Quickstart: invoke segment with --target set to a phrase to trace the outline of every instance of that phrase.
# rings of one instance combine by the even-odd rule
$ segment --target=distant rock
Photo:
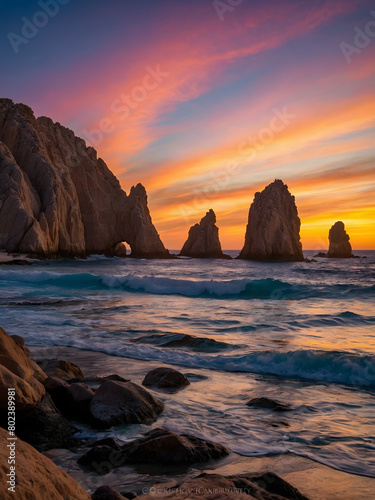
[[[94,148],[88,146],[70,130],[46,117],[35,118],[32,109],[22,104],[15,104],[9,99],[0,99],[0,248],[10,252],[22,252],[45,257],[73,256],[84,256],[89,254],[124,255],[124,248],[118,244],[126,241],[130,246],[132,257],[153,258],[170,257],[153,225],[147,204],[147,193],[141,184],[131,188],[129,196],[122,190],[119,182],[102,159],[98,158]]]
[[[120,242],[114,246],[113,251],[114,256],[119,257],[126,257],[127,255],[127,251],[126,246],[124,243]]]
[[[303,261],[302,246],[300,240],[300,222],[294,197],[290,193],[287,186],[280,180],[275,180],[262,191],[255,194],[254,200],[250,208],[244,246],[238,258],[243,259],[266,261]]]
[[[329,244],[328,257],[335,258],[349,258],[353,257],[351,245],[349,241],[349,236],[346,232],[344,223],[341,221],[337,221],[331,228],[329,232]]]
[[[351,245],[349,241],[350,240],[349,236],[346,232],[344,223],[341,221],[337,221],[331,228],[329,232],[329,248],[328,253],[320,252],[313,257],[330,258],[359,258],[353,255]]]
[[[142,385],[147,386],[155,386],[159,388],[177,388],[189,385],[190,383],[185,375],[174,369],[166,367],[161,367],[153,370],[148,373],[143,380]]]
[[[202,258],[231,259],[230,255],[225,255],[222,251],[221,244],[219,238],[219,230],[216,224],[216,216],[213,210],[211,208],[201,220],[201,221],[190,228],[187,241],[184,244],[179,256],[183,256],[197,258]]]

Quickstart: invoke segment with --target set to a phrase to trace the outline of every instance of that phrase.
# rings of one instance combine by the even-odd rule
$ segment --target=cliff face
[[[182,256],[186,256],[198,258],[231,258],[222,252],[218,231],[219,230],[216,224],[216,216],[213,210],[211,208],[202,219],[198,225],[198,223],[191,227],[189,231],[188,238],[183,247],[179,255]]]
[[[132,251],[132,257],[168,257],[169,253],[165,248],[152,222],[147,203],[147,194],[141,183],[131,189],[129,196],[121,189],[119,182],[93,148],[88,146],[70,130],[46,117],[35,118],[31,109],[23,104],[14,104],[10,99],[0,99],[0,247],[10,252],[18,251],[48,256],[81,256],[95,253],[113,255],[120,242],[128,242]]]
[[[295,203],[295,198],[290,193],[287,186],[280,180],[275,180],[260,193],[256,193],[252,204],[249,211],[249,215],[245,238],[245,244],[238,258],[253,260],[298,261],[303,261],[302,246],[300,240],[300,221]]]
[[[349,241],[349,236],[346,232],[344,223],[341,221],[337,221],[331,228],[329,232],[329,248],[327,256],[334,258],[349,258],[353,257],[351,245]]]

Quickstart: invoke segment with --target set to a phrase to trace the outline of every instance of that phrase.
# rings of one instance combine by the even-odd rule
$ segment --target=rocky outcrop
[[[8,463],[9,449],[6,445],[0,447],[0,468],[1,498],[4,500],[29,500],[44,499],[52,500],[71,499],[90,500],[90,495],[72,478],[58,467],[48,458],[37,451],[31,446],[18,438],[15,446],[16,450],[15,465],[15,483],[14,492],[7,489],[13,485],[6,483],[12,480],[11,476],[7,476],[11,471],[12,464]],[[7,431],[0,428],[0,441],[4,443],[10,442],[6,439],[10,436]]]
[[[254,200],[250,208],[244,246],[238,258],[245,259],[267,261],[303,261],[302,246],[300,240],[300,222],[294,197],[290,193],[287,186],[280,180],[275,180],[262,191],[255,194]]]
[[[189,231],[188,238],[183,247],[179,255],[196,258],[225,258],[230,259],[231,257],[223,253],[222,250],[218,234],[219,230],[216,224],[216,216],[213,210],[211,208],[202,219],[198,225],[198,223],[191,227]]]
[[[174,369],[166,367],[161,367],[150,371],[145,377],[141,385],[148,386],[154,386],[160,388],[177,388],[189,385],[190,383],[186,376],[180,372]]]
[[[344,223],[341,221],[337,221],[331,228],[329,232],[329,248],[327,256],[333,258],[349,258],[353,257],[351,245],[349,241],[349,236],[346,232]]]
[[[129,196],[121,188],[119,182],[93,148],[88,146],[70,130],[46,117],[35,118],[31,108],[22,104],[15,104],[9,99],[0,99],[0,248],[10,252],[22,252],[50,257],[57,256],[83,256],[89,254],[123,255],[124,249],[119,243],[126,242],[130,245],[133,257],[168,257],[169,253],[164,247],[152,222],[148,208],[146,191],[141,184],[131,188]]]
[[[154,397],[145,389],[131,382],[125,382],[107,381],[102,384],[96,392],[90,404],[90,412],[93,419],[93,424],[100,428],[108,428],[114,425],[137,423],[149,423],[155,420],[159,414],[163,411],[164,405],[161,401]]]
[[[29,358],[29,350],[25,345],[24,340],[18,336],[11,337],[0,326],[0,409],[5,410],[7,407],[8,388],[15,388],[15,400],[16,410],[24,410],[33,408],[41,401],[45,394],[44,383],[47,377],[35,362]]]

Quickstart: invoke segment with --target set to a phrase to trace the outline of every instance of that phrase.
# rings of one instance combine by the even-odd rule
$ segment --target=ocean
[[[247,456],[263,456],[290,452],[310,458],[343,471],[375,477],[374,417],[375,413],[375,252],[355,252],[362,258],[343,260],[316,258],[317,262],[281,263],[265,263],[237,260],[212,260],[190,259],[160,260],[112,259],[96,256],[83,260],[42,261],[27,267],[0,267],[0,325],[11,334],[21,334],[32,348],[62,346],[116,356],[116,369],[129,369],[129,359],[138,360],[135,365],[141,373],[144,361],[146,375],[149,362],[172,365],[189,376],[192,384],[185,389],[168,394],[169,404],[154,426],[163,425],[173,431],[188,433],[222,443],[237,453]],[[263,396],[291,404],[291,411],[275,412],[246,406],[247,400]],[[125,426],[116,432],[121,440],[126,441],[143,431],[146,426]],[[96,355],[92,372],[103,373],[107,368]],[[305,252],[305,256],[311,258],[315,252]]]

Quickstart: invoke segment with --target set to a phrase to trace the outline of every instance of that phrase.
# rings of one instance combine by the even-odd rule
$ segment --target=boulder
[[[217,258],[221,259],[223,258],[230,259],[232,258],[222,252],[221,244],[219,238],[219,230],[216,224],[216,216],[213,210],[211,208],[201,220],[201,221],[190,228],[187,241],[185,243],[179,255],[182,256],[186,256],[196,258]]]
[[[260,408],[269,409],[277,411],[287,411],[292,409],[290,405],[286,403],[283,403],[279,401],[270,399],[265,397],[262,397],[258,398],[254,398],[247,402],[246,404],[247,406]]]
[[[155,386],[159,388],[176,388],[186,386],[190,384],[188,380],[185,375],[174,369],[165,367],[161,367],[153,370],[148,373],[143,380],[142,385],[147,386]]]
[[[128,196],[122,189],[118,180],[92,147],[87,147],[84,140],[75,136],[72,131],[46,117],[35,118],[33,112],[28,106],[13,103],[10,99],[0,99],[0,248],[10,252],[20,252],[47,257],[65,256],[70,257],[92,254],[114,255],[118,244],[125,241],[130,245],[133,257],[156,258],[170,257],[153,225],[147,203],[147,193],[141,184],[132,187]]]
[[[107,381],[102,384],[96,392],[90,404],[90,412],[93,419],[93,424],[100,428],[108,428],[114,425],[137,423],[135,424],[153,422],[164,409],[164,404],[143,388],[131,382],[127,382]]]
[[[353,257],[351,245],[349,241],[350,240],[349,236],[346,232],[344,223],[341,221],[337,221],[331,228],[329,232],[329,248],[327,256],[333,258],[351,258]]]
[[[90,418],[90,404],[94,396],[94,391],[87,384],[81,383],[72,383],[69,387],[66,394],[68,402],[66,412],[63,411],[66,415],[79,420],[86,421]]]
[[[46,374],[51,377],[56,377],[65,380],[70,380],[72,379],[76,380],[80,380],[84,379],[84,374],[78,366],[71,362],[63,360],[51,359],[47,360],[47,359],[38,362],[41,367]]]
[[[68,394],[69,390],[69,384],[65,381],[56,377],[48,377],[45,383],[46,392],[50,395],[53,402],[58,409],[63,412],[68,408],[69,402],[69,398]]]
[[[67,444],[71,437],[76,431],[76,430],[62,415],[53,402],[48,393],[39,404],[34,408],[30,410],[18,411],[16,415],[16,429],[17,435],[40,451],[44,451],[49,449],[63,447]]]
[[[16,480],[15,493],[6,488],[10,466],[8,462],[9,450],[5,445],[0,448],[0,465],[1,499],[6,500],[38,500],[43,499],[54,500],[69,499],[90,500],[90,495],[72,478],[58,467],[48,458],[40,453],[31,446],[18,438],[16,442]],[[0,441],[3,443],[7,442],[8,432],[0,428]]]
[[[230,452],[227,448],[219,444],[208,441],[189,435],[180,435],[161,428],[154,428],[143,437],[123,446],[122,451],[125,456],[125,461],[130,463],[157,464],[190,464],[217,459],[227,456]]]
[[[43,384],[47,377],[35,362],[29,358],[29,351],[25,345],[21,337],[12,338],[0,326],[0,409],[6,410],[7,406],[8,388],[15,388],[16,397],[15,402],[16,406],[16,410],[21,410],[33,408],[39,403],[45,394],[45,389]]]
[[[179,500],[227,500],[231,499],[242,500],[309,500],[304,496],[298,490],[275,474],[270,472],[260,474],[247,474],[231,476],[224,476],[217,474],[210,474],[204,473],[194,478],[181,483],[177,483],[172,487],[165,488],[163,484],[154,485],[154,487],[149,489],[149,493],[138,496],[136,500],[149,500],[157,498]]]
[[[180,435],[167,430],[159,428],[155,428],[148,432],[141,438],[135,440],[120,447],[117,443],[103,442],[95,445],[87,452],[78,459],[78,464],[86,466],[102,475],[108,473],[113,469],[128,464],[163,464],[167,465],[180,464],[190,464],[212,460],[221,458],[229,454],[230,450],[221,445],[192,436],[188,435]]]
[[[280,180],[275,180],[262,191],[255,194],[254,200],[250,208],[244,246],[238,258],[263,261],[303,261],[302,246],[300,240],[300,222],[294,197],[290,193],[287,186]]]

